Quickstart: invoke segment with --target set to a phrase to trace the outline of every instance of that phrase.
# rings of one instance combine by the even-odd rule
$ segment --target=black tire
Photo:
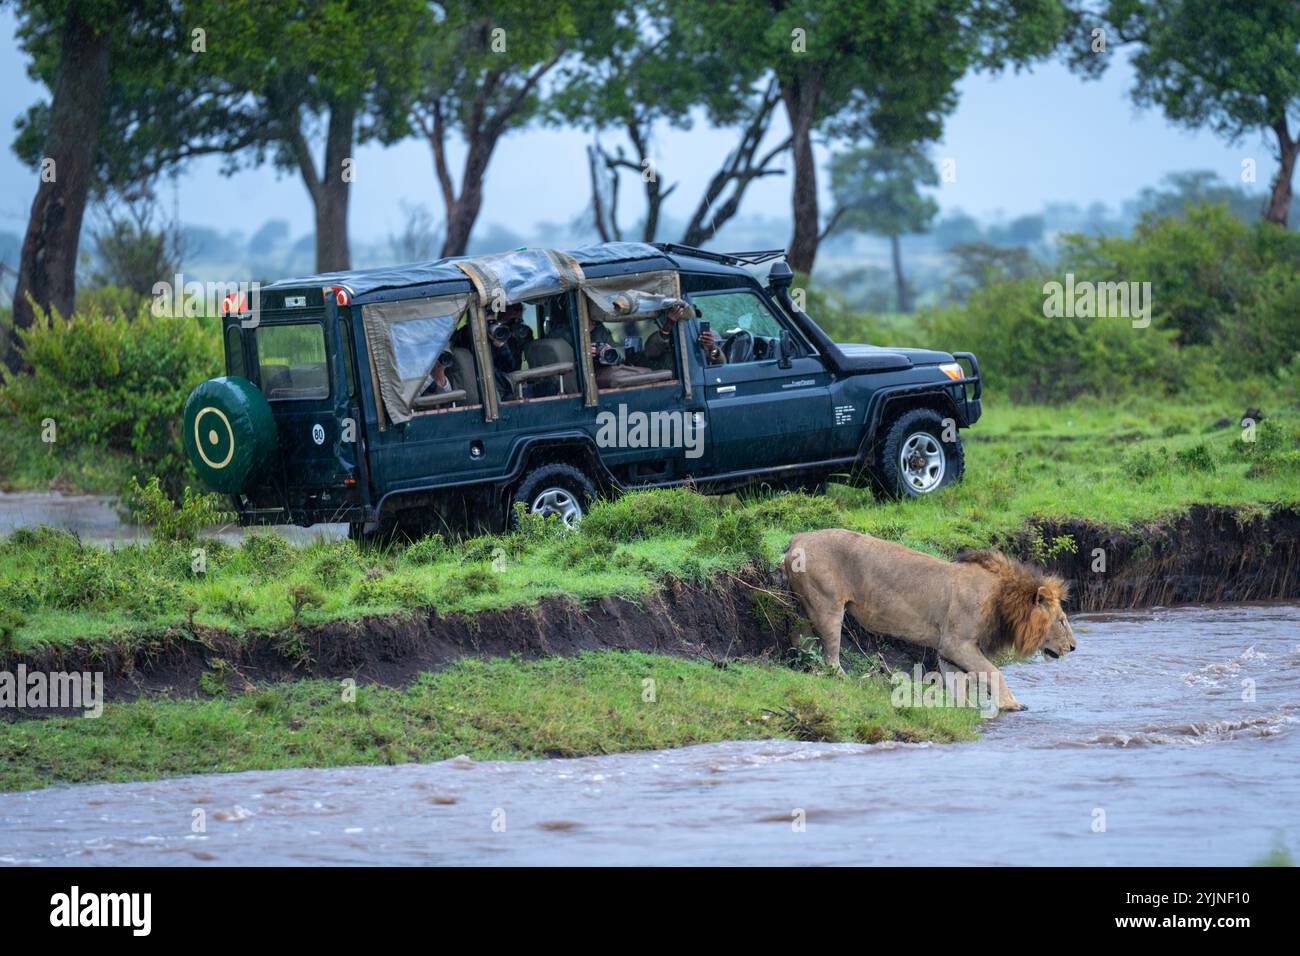
[[[945,418],[933,408],[915,408],[902,413],[888,423],[883,440],[877,443],[876,459],[873,465],[874,486],[881,496],[890,499],[905,497],[922,497],[961,480],[964,474],[964,452],[959,433],[953,425],[953,441],[944,441]],[[910,466],[905,465],[903,458],[905,448],[912,453]]]
[[[530,511],[548,509],[547,503],[543,500],[548,494],[552,496],[547,513],[558,513],[567,526],[575,527],[599,495],[595,484],[582,470],[570,464],[554,462],[530,468],[515,488],[510,500],[510,509],[507,519],[507,527],[516,527],[515,505],[521,503]]]

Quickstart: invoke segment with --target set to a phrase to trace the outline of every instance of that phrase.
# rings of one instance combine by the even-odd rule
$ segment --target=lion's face
[[[1065,613],[1058,603],[1054,602],[1051,606],[1044,608],[1050,619],[1045,631],[1045,635],[1041,647],[1042,653],[1053,659],[1061,657],[1077,648],[1077,643],[1071,626]]]

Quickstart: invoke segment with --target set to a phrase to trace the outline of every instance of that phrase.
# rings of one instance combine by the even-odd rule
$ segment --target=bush
[[[766,557],[762,534],[762,523],[754,512],[733,509],[725,511],[717,517],[706,534],[697,541],[694,549],[702,554],[732,555],[755,561],[761,561]]]
[[[819,530],[830,527],[840,527],[843,522],[843,517],[833,501],[823,495],[811,495],[794,492],[783,492],[760,500],[748,508],[761,522],[792,532]]]
[[[7,376],[2,392],[21,421],[38,429],[46,418],[56,421],[58,442],[106,448],[131,455],[146,474],[158,474],[166,491],[179,495],[187,469],[180,434],[183,403],[195,384],[221,373],[219,332],[214,322],[186,317],[156,317],[146,308],[130,317],[122,313],[81,312],[65,319],[54,312],[46,323],[40,316],[32,328],[18,332],[21,355],[33,372]]]
[[[434,563],[449,554],[446,541],[442,534],[435,533],[425,535],[407,546],[402,553],[403,560],[409,563],[419,565]]]
[[[264,575],[282,568],[292,557],[292,548],[282,536],[273,531],[247,534],[241,546],[241,550],[251,570]]]
[[[685,487],[628,492],[615,500],[598,502],[584,518],[580,526],[582,534],[589,538],[598,538],[614,542],[623,542],[659,536],[683,536],[697,534],[705,525],[713,510],[705,497]]]
[[[1144,217],[1129,237],[1078,235],[1063,237],[1058,266],[1053,274],[996,283],[973,293],[965,304],[922,313],[918,324],[926,343],[935,348],[973,350],[981,360],[987,385],[1017,401],[1067,400],[1083,393],[1113,394],[1140,389],[1145,392],[1197,391],[1220,383],[1225,372],[1239,379],[1260,377],[1286,384],[1293,381],[1300,351],[1300,235],[1265,222],[1245,224],[1220,205],[1188,206],[1183,216]],[[1079,282],[1150,282],[1151,326],[1135,329],[1128,318],[1045,317],[1045,282],[1063,282],[1067,271]]]
[[[220,496],[194,492],[186,485],[180,503],[174,502],[161,487],[160,479],[155,475],[143,486],[134,477],[125,497],[127,506],[140,522],[150,530],[155,538],[160,540],[189,542],[196,539],[200,531],[209,526],[234,520],[234,515],[224,510]]]
[[[1054,279],[1040,277],[997,284],[973,293],[964,305],[926,312],[918,320],[929,342],[945,349],[973,351],[980,360],[987,387],[1005,391],[1013,401],[1064,401],[1086,393],[1114,394],[1140,383],[1145,389],[1172,392],[1180,382],[1173,332],[1163,328],[1155,317],[1148,328],[1133,328],[1131,318],[1050,317],[1045,314],[1045,283]]]

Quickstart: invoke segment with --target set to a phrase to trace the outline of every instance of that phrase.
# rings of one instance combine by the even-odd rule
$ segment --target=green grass
[[[48,443],[42,440],[42,430],[19,422],[4,409],[4,398],[0,395],[0,491],[58,491],[75,494],[118,494],[138,468],[129,456],[100,448],[72,443],[65,440]]]
[[[0,723],[0,790],[32,789],[53,784],[135,780],[208,772],[434,761],[464,754],[479,760],[573,756],[667,748],[714,741],[774,738],[875,742],[892,739],[949,741],[971,739],[980,720],[973,710],[953,708],[893,708],[887,681],[865,672],[862,659],[846,660],[855,676],[843,681],[773,663],[734,663],[727,666],[631,652],[604,651],[532,662],[513,660],[465,660],[439,673],[424,675],[405,691],[365,685],[348,702],[341,684],[314,679],[204,699],[154,699],[108,705],[99,719],[79,717]]]
[[[568,595],[580,600],[614,594],[634,598],[660,586],[666,575],[698,581],[756,558],[775,562],[793,531],[835,525],[863,531],[933,553],[951,555],[963,547],[990,545],[1040,519],[1082,518],[1113,527],[1130,527],[1207,502],[1261,510],[1300,505],[1300,419],[1293,411],[1263,421],[1253,444],[1243,441],[1239,427],[1212,429],[1214,420],[1241,412],[1213,404],[1078,403],[1060,408],[991,406],[983,422],[967,433],[966,481],[925,500],[879,503],[867,491],[833,484],[828,496],[756,495],[712,501],[682,490],[641,493],[598,506],[575,535],[531,523],[517,534],[448,543],[434,536],[411,546],[358,549],[347,540],[292,547],[272,532],[259,534],[238,547],[203,541],[205,570],[195,574],[191,544],[129,544],[105,551],[58,532],[19,532],[0,542],[0,607],[9,607],[8,623],[0,619],[0,654],[80,641],[122,643],[191,621],[239,634],[418,607],[453,613],[533,604],[545,596]]]

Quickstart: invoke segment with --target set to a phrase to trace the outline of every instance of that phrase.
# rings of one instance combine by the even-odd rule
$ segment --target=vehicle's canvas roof
[[[308,287],[341,286],[348,290],[354,303],[361,304],[371,295],[385,290],[425,285],[442,282],[467,282],[467,275],[455,263],[476,257],[450,257],[441,259],[397,266],[338,272],[277,281],[262,288],[268,290]],[[672,261],[664,252],[649,244],[636,242],[610,242],[589,245],[566,253],[584,267],[645,260],[658,260],[661,268],[665,259]]]

